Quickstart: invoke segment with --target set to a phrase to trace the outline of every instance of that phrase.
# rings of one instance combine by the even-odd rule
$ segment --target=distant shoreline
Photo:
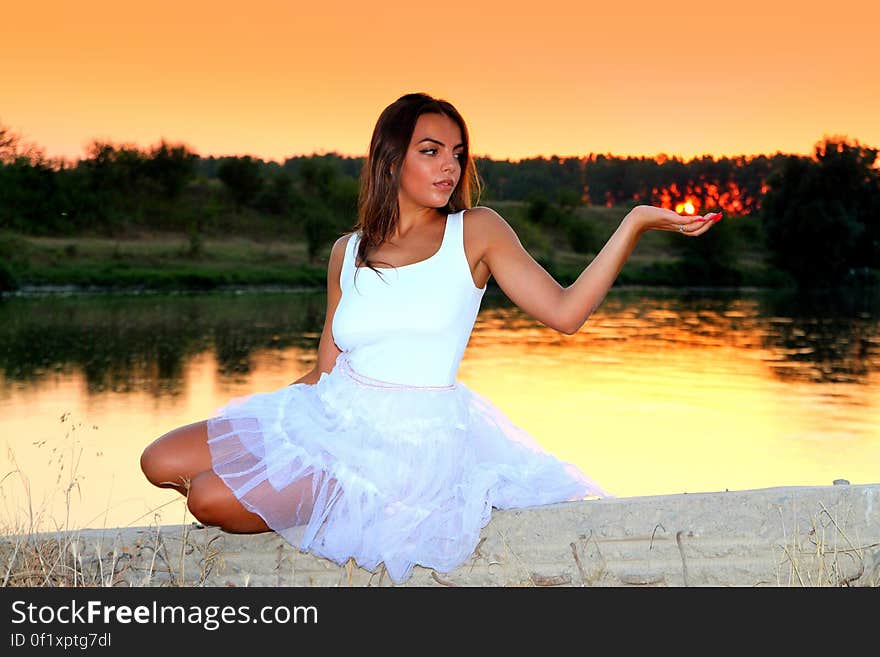
[[[305,237],[292,234],[256,237],[246,231],[219,234],[145,231],[132,229],[127,235],[114,236],[95,234],[40,236],[0,230],[0,291],[22,291],[37,294],[114,290],[138,292],[144,290],[172,291],[246,289],[325,289],[330,241],[311,254]],[[787,287],[786,275],[770,265],[768,253],[752,239],[741,239],[746,246],[725,265],[690,251],[676,237],[661,231],[642,235],[638,247],[619,273],[614,285],[692,287],[694,282],[711,281],[721,287]],[[526,218],[524,208],[514,204],[505,212],[527,251],[560,285],[569,286],[582,274],[620,222],[622,209],[595,208],[578,213],[594,229],[594,245],[586,251],[574,251],[570,236],[562,229],[538,225]],[[754,224],[742,221],[729,224],[736,232],[749,232]],[[498,286],[493,276],[489,278],[489,288]]]
[[[328,247],[309,258],[305,242],[295,240],[264,242],[232,237],[205,237],[195,252],[186,236],[165,234],[139,238],[118,239],[91,236],[71,237],[38,237],[7,233],[0,241],[0,294],[28,296],[114,292],[124,293],[269,290],[326,291]],[[692,258],[670,249],[665,235],[647,234],[615,279],[613,288],[674,289],[795,289],[794,280],[771,264],[766,253],[751,250],[725,265]],[[530,249],[538,263],[563,287],[573,284],[597,254],[583,253],[547,246]],[[880,288],[880,270],[858,271],[853,278],[853,285]],[[488,291],[499,290],[495,277],[488,278]]]
[[[23,286],[17,290],[7,291],[0,291],[0,297],[36,298],[46,296],[131,295],[201,294],[224,293],[321,293],[327,290],[323,287],[273,285],[229,286],[207,289],[191,288],[170,289],[158,288],[127,288],[96,286],[62,285],[46,285],[44,286]],[[676,286],[635,284],[613,285],[613,290],[630,291],[655,291],[662,292],[685,291],[718,291],[731,292],[736,291],[751,293],[775,289],[770,286]],[[499,287],[490,285],[485,294],[504,294]]]

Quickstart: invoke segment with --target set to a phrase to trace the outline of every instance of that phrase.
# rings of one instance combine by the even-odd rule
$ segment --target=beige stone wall
[[[417,566],[408,586],[880,586],[880,484],[781,488],[585,501],[514,510],[495,510],[472,557],[451,573],[440,573]],[[299,551],[275,534],[236,535],[196,526],[142,527],[119,530],[93,530],[28,538],[6,537],[1,544],[5,565],[17,548],[20,557],[38,541],[56,542],[58,559],[79,574],[80,583],[143,586],[392,586],[381,566],[374,574],[358,567],[351,561],[343,566]]]

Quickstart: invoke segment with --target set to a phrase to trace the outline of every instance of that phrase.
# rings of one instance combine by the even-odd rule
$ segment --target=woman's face
[[[419,116],[402,166],[399,182],[399,201],[401,214],[424,207],[439,208],[446,204],[460,180],[464,150],[460,128],[456,122],[442,114],[430,113]],[[451,181],[451,185],[441,185],[441,181]]]

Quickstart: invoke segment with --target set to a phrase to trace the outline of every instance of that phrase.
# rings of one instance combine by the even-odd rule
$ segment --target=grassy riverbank
[[[190,235],[178,233],[133,232],[117,237],[83,235],[68,237],[37,237],[7,232],[0,235],[0,291],[63,286],[106,289],[212,289],[233,286],[259,286],[272,285],[323,289],[326,284],[326,268],[331,244],[327,244],[312,261],[308,258],[306,242],[294,235],[276,239],[268,237],[252,239],[244,226],[236,235]],[[752,218],[728,218],[728,224],[714,228],[704,239],[733,240],[737,246],[728,281],[694,280],[699,274],[688,262],[688,252],[682,250],[681,236],[651,231],[644,236],[619,276],[618,284],[653,285],[725,285],[732,281],[743,286],[780,286],[786,278],[767,264],[767,255],[760,246]],[[574,252],[568,232],[534,225],[527,217],[524,204],[490,204],[510,222],[527,250],[564,286],[574,281],[617,227],[626,209],[595,207],[578,209],[577,217],[593,227],[595,247],[588,252]]]
[[[145,234],[138,237],[116,238],[94,237],[48,238],[6,234],[6,252],[11,254],[7,266],[14,286],[20,288],[66,286],[115,289],[211,289],[226,286],[279,285],[298,287],[318,287],[326,284],[326,263],[307,263],[304,243],[261,243],[241,238],[204,238],[195,250],[189,237],[177,234]]]

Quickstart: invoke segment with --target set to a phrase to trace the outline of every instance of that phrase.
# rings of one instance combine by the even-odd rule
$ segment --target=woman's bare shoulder
[[[331,253],[335,252],[342,253],[345,249],[350,240],[355,233],[355,231],[351,231],[342,235],[336,240],[331,249]]]
[[[494,216],[499,216],[497,212],[488,206],[476,206],[464,210],[464,214],[469,218],[480,217],[480,218]]]
[[[336,244],[344,246],[348,241],[357,231],[352,231],[342,234],[336,241],[335,246]]]
[[[467,219],[467,222],[474,225],[482,230],[491,230],[501,223],[506,223],[503,217],[495,210],[487,206],[477,206],[465,210],[464,215]]]
[[[499,240],[510,239],[514,232],[509,223],[495,210],[486,206],[476,206],[465,211],[466,220],[464,220],[466,233],[473,237],[473,241],[478,242],[480,247],[482,253],[488,245]]]
[[[331,277],[338,277],[341,272],[342,265],[349,240],[355,232],[349,232],[339,237],[334,243],[331,248],[328,260],[328,270]]]

